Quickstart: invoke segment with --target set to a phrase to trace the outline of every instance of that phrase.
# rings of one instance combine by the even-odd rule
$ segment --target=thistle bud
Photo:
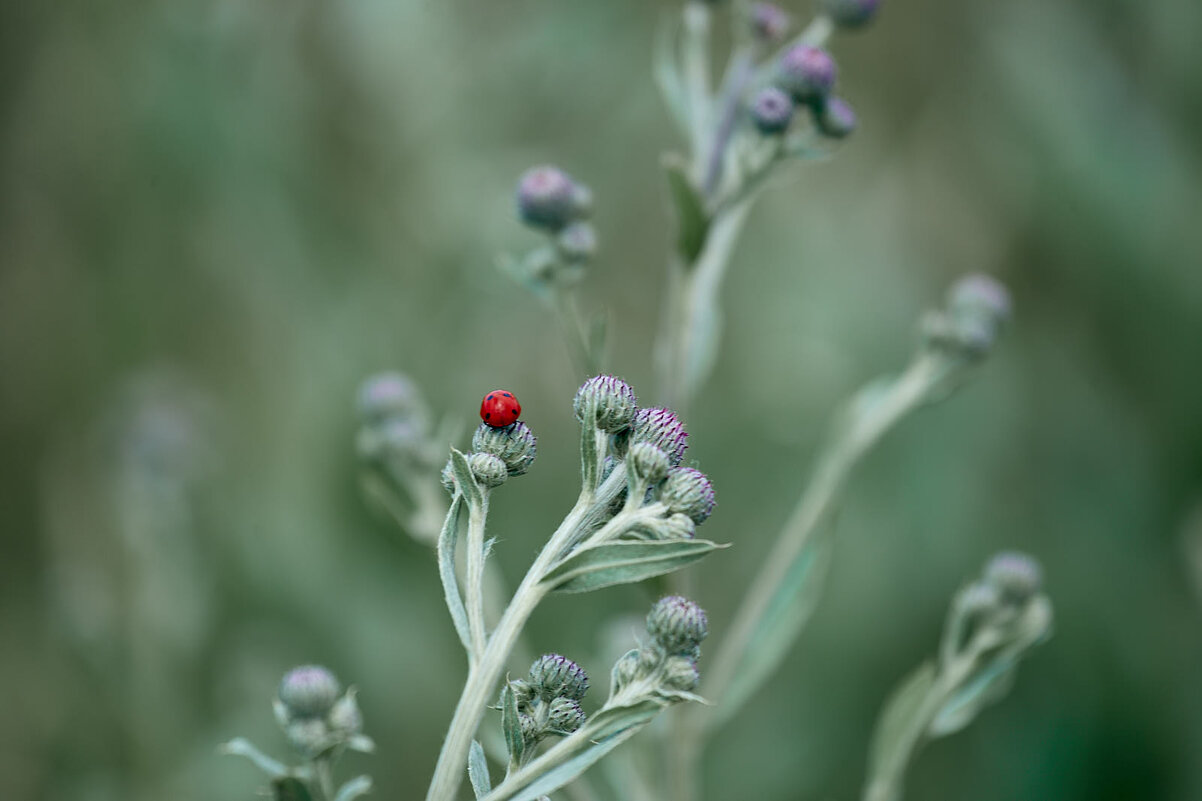
[[[506,465],[500,458],[490,453],[475,452],[467,455],[467,460],[476,481],[479,485],[487,489],[492,489],[502,484],[508,476]]]
[[[640,672],[640,651],[631,649],[616,662],[612,672],[613,685],[612,692],[616,692],[636,678]]]
[[[301,718],[290,723],[285,729],[285,736],[290,745],[300,753],[308,757],[313,757],[330,747],[335,742],[325,721],[319,718]]]
[[[880,0],[823,0],[823,10],[837,25],[847,28],[858,28],[864,26],[873,19],[878,9]]]
[[[1006,601],[1016,604],[1023,604],[1039,591],[1042,585],[1042,570],[1037,561],[1028,555],[1016,552],[1004,552],[993,557],[986,566],[983,579],[998,591]]]
[[[968,587],[960,596],[957,601],[960,613],[967,619],[974,620],[987,616],[993,612],[999,607],[1001,600],[999,589],[989,583],[976,582]]]
[[[547,728],[554,733],[566,735],[574,732],[582,726],[585,721],[586,717],[577,701],[564,697],[558,697],[551,702],[547,722]]]
[[[677,467],[670,472],[660,492],[660,499],[668,508],[670,513],[682,513],[690,517],[695,524],[702,524],[710,516],[715,505],[715,495],[710,481],[704,474],[693,468]]]
[[[664,539],[694,539],[696,531],[696,523],[689,515],[682,513],[674,513],[662,522],[660,528]]]
[[[574,662],[558,654],[546,654],[535,661],[530,670],[528,678],[531,687],[547,702],[559,697],[564,697],[574,700],[581,700],[589,687],[587,673]]]
[[[532,464],[537,454],[537,439],[525,422],[518,421],[508,426],[497,428],[482,423],[473,435],[472,444],[473,450],[494,455],[503,462],[509,475],[513,476],[525,474]]]
[[[351,735],[361,733],[363,726],[363,719],[357,700],[355,691],[351,689],[346,692],[334,705],[327,718],[329,725],[343,735]]]
[[[648,442],[657,446],[668,455],[670,463],[674,466],[679,464],[687,446],[686,441],[687,435],[682,424],[672,411],[663,408],[639,409],[632,424],[631,445],[640,442]]]
[[[278,697],[292,716],[299,718],[323,718],[330,710],[338,699],[342,692],[340,684],[332,673],[324,667],[312,665],[293,668],[282,679],[278,689]]]
[[[576,393],[573,406],[576,418],[585,426],[590,425],[599,430],[611,433],[616,433],[624,430],[630,426],[637,412],[637,400],[631,386],[617,377],[606,375],[599,375],[587,380]]]
[[[779,134],[787,130],[793,118],[795,109],[793,102],[789,95],[777,87],[766,87],[757,94],[751,106],[751,114],[752,120],[759,132],[767,136]]]
[[[787,92],[800,104],[824,99],[834,87],[837,73],[836,64],[828,52],[822,49],[803,44],[792,47],[782,57],[777,68],[775,83],[778,87]]]
[[[447,492],[453,495],[456,490],[456,485],[453,464],[450,458],[440,472],[440,483]]]
[[[681,596],[666,596],[654,605],[647,618],[647,631],[668,654],[677,654],[690,651],[697,646],[708,635],[708,622],[705,612],[696,604]]]
[[[586,219],[591,216],[593,208],[593,194],[590,188],[578,182],[573,181],[573,190],[571,203],[573,217],[577,219]]]
[[[564,260],[575,263],[590,261],[594,256],[597,249],[597,238],[595,230],[589,222],[579,221],[566,225],[557,235],[555,240],[556,248]]]
[[[971,274],[960,279],[950,288],[948,298],[948,308],[952,315],[987,319],[999,324],[1010,318],[1012,307],[1009,291],[997,280],[985,274]]]
[[[557,231],[573,220],[585,214],[592,200],[586,189],[582,192],[580,187],[563,171],[553,166],[541,166],[530,169],[520,177],[517,192],[517,204],[519,215],[523,221],[534,227]]]
[[[857,127],[857,117],[851,106],[841,98],[831,97],[821,107],[814,112],[815,122],[820,132],[826,136],[838,139],[847,138]]]
[[[782,41],[788,31],[790,19],[787,13],[775,4],[763,2],[755,4],[751,9],[749,21],[752,35],[756,41],[765,44],[772,44]]]
[[[685,691],[695,690],[700,681],[700,674],[695,660],[687,656],[675,655],[667,659],[664,666],[663,680],[665,685],[671,689]]]
[[[406,416],[420,410],[423,405],[416,387],[412,380],[398,372],[390,371],[380,373],[370,377],[362,383],[359,390],[357,404],[360,415],[367,422],[371,423],[395,416]]]
[[[524,713],[519,713],[519,724],[521,729],[522,739],[528,744],[537,742],[543,737],[544,733],[532,715]]]
[[[633,476],[648,485],[657,484],[667,476],[671,467],[668,455],[659,447],[649,442],[637,442],[629,448],[626,459],[628,469]]]

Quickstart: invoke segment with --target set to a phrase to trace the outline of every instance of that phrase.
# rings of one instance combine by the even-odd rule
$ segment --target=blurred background
[[[481,394],[500,385],[516,392],[541,443],[534,470],[497,491],[491,524],[503,573],[514,581],[576,496],[577,439],[570,401],[579,381],[549,313],[494,267],[495,254],[538,242],[513,219],[512,186],[530,164],[556,162],[595,189],[602,253],[581,289],[585,308],[611,312],[612,368],[654,401],[649,345],[657,328],[671,219],[656,159],[679,143],[649,78],[654,31],[675,4],[620,0],[125,2],[5,3],[0,10],[0,482],[0,799],[251,799],[265,781],[248,761],[216,756],[216,744],[242,734],[280,757],[287,751],[269,710],[278,676],[296,663],[321,662],[358,687],[377,757],[349,756],[345,770],[372,773],[381,799],[421,797],[459,689],[464,662],[445,611],[432,554],[363,500],[354,448],[356,385],[374,370],[400,368],[419,382],[433,410],[471,425]],[[707,799],[856,799],[872,723],[889,688],[936,646],[948,598],[996,549],[1021,548],[1042,559],[1057,612],[1057,635],[1022,666],[1015,691],[962,734],[932,744],[910,774],[909,797],[1001,799],[1202,799],[1202,151],[1202,5],[1184,0],[888,0],[871,30],[834,38],[843,94],[859,109],[861,129],[830,162],[805,167],[764,194],[745,233],[724,292],[726,327],[716,372],[690,414],[690,458],[714,478],[720,504],[705,535],[735,546],[697,567],[698,596],[719,633],[800,489],[821,433],[841,397],[909,357],[917,318],[959,273],[982,270],[1001,276],[1015,292],[1016,322],[996,358],[956,397],[905,422],[863,465],[846,496],[828,595],[783,669],[712,745],[706,765]],[[625,588],[553,600],[531,621],[531,648],[566,652],[604,677],[602,619],[646,611],[651,589]],[[801,23],[813,9],[786,3]]]

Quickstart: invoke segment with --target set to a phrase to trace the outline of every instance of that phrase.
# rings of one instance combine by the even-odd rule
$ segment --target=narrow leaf
[[[220,746],[219,751],[226,754],[246,757],[270,776],[274,778],[284,777],[288,773],[288,769],[285,765],[263,753],[247,739],[239,737]]]
[[[620,584],[633,583],[677,570],[700,559],[713,550],[728,547],[705,540],[668,540],[670,541],[611,542],[575,550],[551,569],[543,581],[550,589],[570,593],[584,592]]]
[[[477,506],[483,502],[483,494],[476,482],[470,467],[464,454],[456,449],[451,448],[451,463],[457,487],[470,505]]]
[[[491,782],[484,749],[478,741],[473,740],[469,751],[468,770],[470,780],[476,799],[481,799],[491,791]]]
[[[710,223],[710,219],[701,196],[689,178],[687,165],[682,158],[675,154],[665,154],[661,160],[668,182],[671,198],[677,215],[678,229],[677,249],[686,266],[692,266],[705,244]]]
[[[961,687],[945,702],[931,721],[927,731],[931,737],[947,736],[968,726],[985,707],[998,701],[1007,694],[1013,685],[1016,673],[1016,662],[1010,657],[1002,655]]]
[[[524,750],[524,743],[517,706],[516,697],[508,682],[502,691],[501,703],[502,713],[502,725],[511,765],[520,765]]]
[[[452,500],[439,537],[437,549],[440,576],[447,606],[457,633],[466,651],[470,656],[472,652],[468,617],[458,585],[455,564],[455,551],[462,505],[462,494],[456,493]]]
[[[367,776],[359,776],[344,783],[338,791],[333,800],[334,801],[352,801],[370,793],[372,786],[372,780]]]
[[[936,670],[932,662],[925,662],[897,686],[883,708],[875,728],[869,761],[869,777],[880,775],[893,775],[908,759],[927,725],[923,708],[935,686]]]
[[[666,15],[657,32],[653,57],[653,75],[672,118],[678,126],[681,133],[688,137],[690,131],[690,117],[687,106],[687,100],[676,56],[674,42],[676,34],[676,29],[670,16]]]
[[[778,668],[816,608],[821,595],[830,560],[834,528],[828,525],[818,532],[809,545],[797,556],[768,606],[755,624],[755,629],[739,655],[739,663],[732,673],[732,679],[713,716],[712,725],[719,726],[742,706]]]

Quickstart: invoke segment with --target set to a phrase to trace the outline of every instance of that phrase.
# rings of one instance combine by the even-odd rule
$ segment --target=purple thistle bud
[[[668,455],[670,463],[674,466],[679,464],[687,446],[686,441],[687,435],[682,424],[673,411],[664,408],[638,409],[632,427],[631,444],[639,442],[648,442],[658,447]]]
[[[880,0],[823,0],[823,9],[837,25],[847,28],[856,28],[863,27],[875,17],[880,4]]]
[[[323,666],[309,665],[295,668],[288,672],[282,679],[278,689],[278,697],[292,715],[301,718],[323,718],[332,708],[342,692],[341,687],[335,676]]]
[[[778,65],[775,84],[788,93],[799,103],[809,102],[822,99],[829,95],[835,84],[837,73],[837,67],[833,59],[827,51],[807,45],[796,45],[788,50],[782,57]]]
[[[1012,307],[1010,296],[1006,287],[989,275],[977,273],[968,275],[960,279],[949,289],[948,306],[953,313],[987,317],[999,322],[1010,318]]]
[[[589,686],[587,673],[573,661],[560,654],[545,654],[535,661],[531,667],[528,678],[530,686],[547,702],[560,697],[576,700],[583,698]]]
[[[839,139],[845,138],[853,132],[857,125],[857,117],[851,106],[841,98],[831,97],[823,104],[821,109],[815,111],[815,122],[820,131],[826,136]]]
[[[777,5],[770,3],[757,3],[752,7],[750,15],[750,24],[752,35],[758,41],[766,44],[770,44],[782,41],[789,28],[790,20],[788,14]]]
[[[691,653],[708,634],[708,621],[705,612],[696,604],[681,596],[667,596],[658,601],[647,616],[647,631],[668,654]]]
[[[587,380],[576,393],[573,404],[575,415],[582,425],[590,425],[599,430],[611,433],[618,433],[629,427],[634,420],[637,412],[637,400],[632,388],[624,381],[611,375],[599,375]]]
[[[715,505],[715,496],[712,485],[706,475],[693,468],[677,467],[670,472],[660,492],[660,499],[668,508],[670,513],[683,513],[692,519],[695,524],[701,524],[710,516]]]
[[[586,190],[582,190],[566,173],[554,166],[539,166],[529,170],[520,177],[516,196],[519,215],[523,221],[532,226],[557,231],[573,220],[587,212],[585,206],[591,201]]]
[[[550,732],[565,735],[573,733],[581,727],[585,721],[586,717],[578,702],[569,698],[559,697],[551,702],[547,720],[547,727]]]
[[[472,450],[494,455],[504,463],[508,475],[514,476],[525,474],[529,469],[537,455],[537,439],[529,427],[521,420],[510,425],[498,428],[482,423],[477,429],[472,438]]]
[[[793,118],[795,109],[793,101],[788,94],[776,87],[767,87],[759,92],[752,103],[751,110],[752,119],[756,127],[762,134],[771,135],[783,133],[788,127]]]

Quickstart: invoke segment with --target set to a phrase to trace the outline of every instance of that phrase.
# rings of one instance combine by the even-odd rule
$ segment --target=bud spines
[[[647,646],[627,652],[613,667],[611,699],[619,696],[629,700],[640,697],[650,697],[662,703],[700,699],[692,693],[700,683],[698,663],[700,656],[699,644],[708,632],[705,612],[693,602],[680,596],[669,596],[656,603],[647,617],[647,630],[653,640]]]
[[[669,473],[660,491],[660,499],[672,514],[680,513],[685,515],[698,525],[708,519],[712,512],[716,502],[712,485],[707,476],[694,468],[676,467]]]
[[[692,654],[708,634],[708,621],[705,612],[695,603],[682,596],[668,596],[659,600],[652,608],[647,618],[647,631],[667,654]]]
[[[510,425],[498,428],[482,423],[473,434],[472,450],[493,455],[502,461],[508,476],[524,475],[528,470],[537,456],[537,439],[527,424],[519,421]]]
[[[672,466],[679,465],[687,447],[687,434],[682,423],[673,411],[663,408],[639,409],[634,419],[630,440],[631,445],[641,442],[651,443],[666,453]]]
[[[574,400],[574,411],[577,418],[583,425],[590,425],[600,431],[611,433],[619,433],[630,427],[638,410],[636,397],[630,385],[618,378],[608,375],[600,375],[589,379],[579,389]]]
[[[533,663],[526,679],[509,682],[509,688],[514,694],[525,748],[523,752],[528,754],[531,747],[549,735],[566,736],[576,731],[585,723],[586,717],[579,702],[588,690],[588,677],[584,670],[573,661],[558,654],[546,654]]]

